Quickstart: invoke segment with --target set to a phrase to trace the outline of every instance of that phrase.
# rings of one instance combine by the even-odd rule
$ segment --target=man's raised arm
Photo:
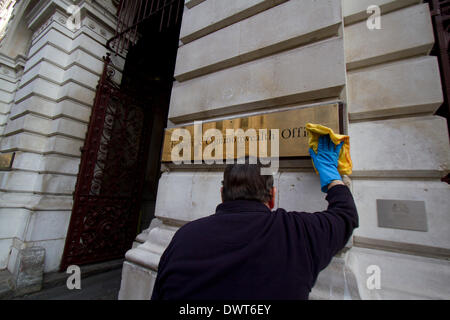
[[[327,266],[330,262],[333,256],[343,248],[351,236],[354,229],[358,227],[359,220],[357,211],[353,197],[349,189],[342,181],[337,168],[340,151],[342,147],[342,142],[339,146],[335,146],[328,135],[319,137],[319,142],[317,154],[310,148],[310,153],[315,167],[319,173],[322,191],[327,193],[326,199],[329,204],[327,210],[312,214],[302,215],[308,235],[312,259],[317,273]]]

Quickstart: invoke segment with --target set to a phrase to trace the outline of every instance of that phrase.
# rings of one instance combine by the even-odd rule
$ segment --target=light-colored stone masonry
[[[438,64],[436,58],[431,56],[419,56],[356,70],[348,73],[348,100],[351,105],[350,121],[381,117],[407,115],[425,113],[433,113],[441,104],[443,99],[440,81],[435,75],[439,73]]]
[[[243,7],[243,1],[234,1],[227,10],[217,10],[220,0],[186,1],[176,71],[176,76],[169,113],[169,125],[186,123],[192,121],[256,111],[260,108],[277,108],[283,105],[295,105],[342,99],[346,104],[346,128],[351,137],[352,155],[355,170],[350,183],[360,214],[360,228],[355,231],[354,247],[334,259],[332,264],[321,274],[311,294],[311,299],[336,299],[449,298],[449,267],[450,187],[439,180],[449,169],[448,137],[444,119],[432,115],[443,102],[437,58],[428,56],[434,42],[428,5],[418,0],[345,0],[327,1],[321,12],[316,1],[286,1],[273,6],[271,1],[254,1]],[[160,179],[155,215],[159,220],[144,235],[149,239],[126,254],[120,299],[146,299],[150,298],[160,256],[179,226],[187,222],[213,213],[220,200],[219,190],[222,173],[214,170],[176,170],[169,168]],[[326,207],[323,194],[319,192],[318,179],[310,166],[282,171],[275,176],[275,184],[278,188],[277,205],[290,210],[320,211]],[[379,228],[377,222],[376,199],[392,199],[425,201],[428,223],[428,232]],[[382,289],[370,290],[366,287],[367,267],[375,264],[381,268]],[[380,5],[382,29],[370,31],[366,26],[368,5]],[[251,12],[248,7],[257,4],[267,6],[264,11]],[[177,201],[173,201],[173,194],[177,194]]]
[[[180,34],[180,38],[183,43],[187,43],[211,33],[243,20],[278,4],[285,2],[286,0],[231,0],[223,1],[219,0],[197,1],[185,1],[187,8],[193,8],[193,6],[198,6],[193,10],[186,10],[183,16],[183,25]]]
[[[56,271],[59,267],[73,203],[72,199],[80,158],[80,148],[83,144],[98,81],[103,69],[102,58],[107,51],[105,47],[106,41],[113,36],[115,25],[115,10],[110,1],[81,2],[81,29],[73,31],[65,25],[69,15],[64,11],[70,3],[66,1],[43,1],[38,4],[23,0],[15,9],[15,15],[10,24],[12,29],[5,44],[14,36],[21,37],[19,42],[28,44],[20,53],[23,62],[20,76],[13,86],[0,85],[15,93],[7,100],[0,94],[1,102],[9,103],[9,107],[0,110],[6,117],[0,140],[0,152],[16,152],[12,170],[0,172],[0,269],[7,267],[14,275],[18,251],[26,247],[37,246],[45,248],[45,272]],[[114,62],[122,70],[124,62],[116,58]],[[121,73],[117,71],[115,80],[120,81]],[[33,31],[24,33],[23,29]]]
[[[172,92],[169,114],[169,120],[178,123],[196,119],[197,120],[239,112],[251,111],[265,107],[274,107],[287,104],[292,104],[322,98],[338,97],[341,93],[345,84],[345,69],[342,38],[334,37],[333,38],[266,57],[183,82],[174,84]],[[320,72],[320,70],[327,70],[327,72]]]
[[[11,111],[11,106],[13,102],[14,98],[23,70],[25,62],[24,57],[19,55],[13,59],[7,56],[0,52],[0,135],[4,132],[6,125],[7,120]]]
[[[309,43],[320,38],[327,38],[333,35],[337,35],[341,20],[340,7],[331,5],[329,0],[317,2],[305,1],[290,1],[284,5],[280,5],[219,30],[180,47],[178,53],[178,58],[174,77],[181,82],[185,80],[235,65],[288,49],[297,47],[304,43]],[[184,25],[189,26],[189,16],[184,19]],[[209,14],[202,14],[201,17],[209,17]],[[215,12],[223,14],[223,10]],[[266,35],[260,38],[261,33]],[[192,10],[187,10],[188,15]],[[214,1],[223,3],[223,1]]]
[[[432,115],[443,102],[437,58],[428,55],[434,43],[434,37],[428,5],[415,1],[371,1],[370,4],[379,4],[384,12],[381,18],[382,29],[369,31],[366,27],[366,20],[358,21],[359,11],[363,12],[365,1],[344,1],[344,12],[351,12],[351,18],[347,19],[344,34],[348,74],[347,79],[349,131],[352,140],[352,158],[355,165],[352,179],[354,196],[360,213],[360,226],[354,233],[355,246],[369,247],[373,249],[352,248],[347,258],[350,268],[355,272],[361,297],[365,299],[409,299],[413,298],[446,299],[450,297],[448,274],[450,269],[448,262],[450,239],[448,231],[450,227],[449,203],[450,187],[439,179],[448,172],[450,159],[448,135],[445,119]],[[378,227],[376,205],[376,199],[394,199],[424,201],[428,220],[428,232],[423,232],[383,228]],[[367,267],[374,264],[379,266],[382,273],[382,289],[370,291],[365,284],[367,277],[365,273]],[[383,251],[386,246],[399,253]],[[434,255],[440,259],[427,258]]]
[[[351,137],[354,173],[348,181],[360,212],[360,228],[355,231],[352,247],[335,258],[330,266],[322,273],[311,295],[312,299],[450,298],[449,267],[450,187],[438,180],[449,171],[448,137],[444,119],[433,115],[443,101],[437,58],[428,55],[434,41],[428,5],[416,0],[187,0],[182,25],[168,126],[217,117],[227,117],[245,113],[341,100],[346,106],[344,127]],[[16,8],[5,38],[0,45],[0,152],[16,152],[12,171],[0,171],[0,269],[7,268],[14,273],[19,250],[32,246],[45,247],[45,272],[57,270],[60,261],[73,202],[72,198],[84,136],[89,118],[97,81],[102,71],[106,40],[111,38],[115,23],[115,10],[110,0],[82,1],[82,28],[74,33],[65,26],[67,0],[23,1]],[[150,298],[160,256],[178,228],[186,222],[211,214],[220,200],[219,188],[222,172],[210,168],[177,170],[167,167],[159,183],[155,222],[136,241],[148,240],[127,253],[120,295],[121,299]],[[327,206],[310,164],[302,163],[291,169],[282,169],[274,178],[278,188],[277,205],[288,210],[320,211]],[[378,228],[376,199],[392,199],[425,201],[429,232]],[[368,30],[366,26],[368,5],[380,5],[382,30]],[[382,289],[370,290],[366,287],[367,267],[374,264],[380,266]],[[117,59],[116,63],[121,69],[124,62]]]

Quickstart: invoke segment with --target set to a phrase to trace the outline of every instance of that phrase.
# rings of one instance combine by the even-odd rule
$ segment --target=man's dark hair
[[[270,201],[271,197],[271,190],[273,186],[273,175],[261,175],[261,165],[257,164],[233,164],[227,166],[224,172],[224,175],[222,197],[224,202],[235,200],[254,200],[266,203]]]

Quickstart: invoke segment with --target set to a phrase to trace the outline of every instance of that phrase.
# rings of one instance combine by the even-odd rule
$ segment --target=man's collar
[[[234,200],[232,201],[227,201],[220,204],[216,207],[216,214],[237,213],[271,213],[271,210],[263,203],[259,201],[255,200]]]

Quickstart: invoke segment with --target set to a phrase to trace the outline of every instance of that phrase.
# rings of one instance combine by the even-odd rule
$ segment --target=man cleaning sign
[[[228,300],[307,299],[320,271],[328,265],[334,255],[344,248],[354,229],[358,227],[358,214],[353,198],[347,186],[342,182],[338,167],[345,142],[335,145],[336,138],[331,131],[328,135],[321,134],[314,148],[309,149],[313,162],[319,176],[322,191],[327,193],[328,209],[322,212],[311,213],[301,212],[289,212],[280,208],[274,211],[276,189],[273,185],[273,175],[260,175],[260,165],[238,164],[228,165],[225,170],[221,193],[223,202],[217,206],[215,214],[186,224],[177,231],[161,258],[152,297],[155,300]]]

